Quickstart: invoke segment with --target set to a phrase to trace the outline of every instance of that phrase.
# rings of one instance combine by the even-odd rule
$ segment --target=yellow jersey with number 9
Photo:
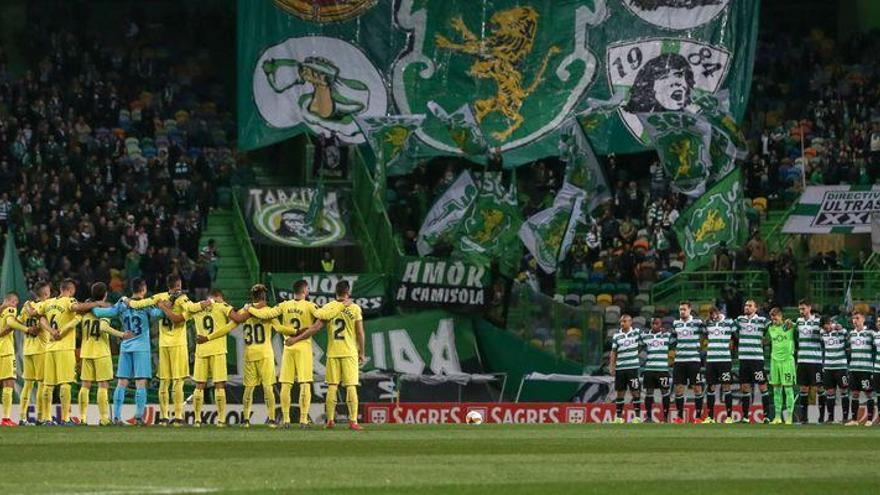
[[[187,313],[187,318],[192,320],[196,335],[208,337],[214,332],[218,331],[229,323],[229,315],[233,310],[232,306],[225,303],[215,302],[207,308],[197,312]],[[195,353],[196,357],[207,357],[227,353],[227,337],[211,340],[203,344],[197,344]]]
[[[315,316],[322,320],[328,321],[328,346],[327,358],[348,357],[358,357],[358,350],[356,327],[356,322],[363,321],[361,307],[353,303],[347,306],[339,301],[331,301],[315,312]]]

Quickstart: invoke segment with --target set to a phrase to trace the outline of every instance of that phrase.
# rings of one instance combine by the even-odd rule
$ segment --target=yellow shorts
[[[350,357],[327,358],[326,363],[326,375],[325,380],[328,385],[337,385],[341,383],[344,386],[355,386],[359,385],[359,370],[358,357]]]
[[[310,345],[297,345],[290,347],[285,347],[283,351],[280,373],[278,382],[282,383],[293,384],[294,382],[305,383],[309,383],[313,381],[313,353]]]
[[[55,385],[71,383],[76,381],[75,367],[76,363],[75,351],[71,350],[62,350],[58,351],[49,351],[44,354],[44,384],[51,385]]]
[[[183,379],[189,376],[189,364],[187,347],[183,345],[171,347],[160,347],[159,352],[159,368],[157,376],[160,380],[168,380]]]
[[[258,361],[246,361],[245,366],[244,378],[243,382],[246,387],[254,387],[261,384],[274,385],[275,381],[275,364],[273,358],[265,358]]]
[[[44,353],[37,354],[27,355],[23,356],[23,380],[42,381],[44,377]]]
[[[193,371],[193,380],[199,383],[207,383],[211,379],[215,382],[226,382],[228,377],[227,370],[227,354],[219,354],[204,357],[195,357],[195,361]]]
[[[97,358],[82,358],[81,363],[80,377],[81,381],[100,382],[105,382],[113,379],[113,369],[112,358],[108,356]]]
[[[0,356],[0,380],[11,379],[15,379],[15,364],[16,360],[14,354],[10,354],[8,355]]]

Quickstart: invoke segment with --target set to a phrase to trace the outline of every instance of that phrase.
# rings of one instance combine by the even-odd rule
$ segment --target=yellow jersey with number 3
[[[317,310],[317,306],[312,302],[304,299],[300,300],[292,299],[281,303],[277,306],[281,312],[279,319],[281,325],[291,326],[298,332],[303,331],[312,325],[316,319],[314,315]],[[310,346],[312,342],[311,336],[291,346],[284,346],[288,348]]]
[[[23,356],[42,354],[45,352],[44,332],[37,335],[26,334],[24,339],[23,350]],[[39,316],[30,316],[27,312],[24,305],[19,314],[19,320],[29,327],[39,327]],[[36,301],[30,301],[31,306],[39,313],[39,306],[43,303]]]
[[[77,302],[73,297],[56,297],[44,301],[40,308],[40,314],[46,316],[49,322],[49,326],[54,329],[59,330],[65,327],[77,315],[71,310],[71,306]],[[51,340],[51,335],[49,341],[46,346],[46,351],[76,350],[76,330],[70,330],[59,341]]]
[[[353,303],[347,306],[339,301],[331,301],[315,312],[317,318],[328,322],[328,343],[327,358],[350,357],[358,357],[358,349],[356,327],[356,322],[363,321],[361,307]]]

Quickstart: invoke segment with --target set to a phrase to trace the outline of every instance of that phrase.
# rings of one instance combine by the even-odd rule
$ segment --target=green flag
[[[497,260],[503,271],[512,272],[518,264],[521,245],[518,241],[518,231],[523,221],[518,205],[515,179],[511,181],[511,187],[505,188],[501,182],[501,172],[485,172],[479,175],[477,186],[479,191],[473,206],[458,230],[457,254],[473,264],[483,266],[490,264],[492,260]]]
[[[553,273],[556,269],[558,264],[564,260],[573,241],[581,206],[585,196],[585,192],[566,182],[557,195],[552,206],[540,211],[527,219],[519,230],[519,236],[526,248],[535,259],[538,265],[547,273]]]
[[[673,191],[697,198],[705,191],[712,172],[712,162],[710,153],[712,134],[712,127],[704,116],[680,112],[658,112],[638,115],[650,142],[656,149],[667,176],[671,178]]]
[[[320,230],[320,226],[323,218],[325,190],[323,181],[319,181],[314,194],[309,204],[309,207],[304,218],[306,227],[312,232],[316,232]]]
[[[0,283],[0,291],[3,295],[11,291],[15,291],[19,296],[22,302],[27,299],[27,285],[23,269],[19,255],[15,245],[13,229],[10,229],[6,236],[6,241],[2,269],[2,283]]]
[[[597,206],[611,198],[606,180],[601,167],[581,127],[575,119],[570,119],[561,127],[559,147],[560,159],[566,163],[565,178],[566,182],[583,191],[586,195],[585,203],[591,213]]]
[[[477,194],[477,187],[469,171],[465,170],[458,177],[452,185],[435,201],[424,220],[417,237],[417,249],[420,256],[425,256],[431,253],[436,245],[442,241],[450,241],[450,236],[455,232],[473,204]]]
[[[399,162],[408,154],[413,142],[412,138],[424,120],[425,115],[395,115],[391,116],[356,118],[356,122],[373,150],[376,157],[376,164],[374,178],[374,201],[377,211],[385,211],[385,192],[388,170]]]
[[[432,101],[427,103],[427,108],[447,127],[450,137],[462,153],[469,156],[485,154],[488,150],[488,145],[469,105],[465,104],[449,115],[437,102]]]
[[[723,242],[727,247],[736,249],[744,243],[748,234],[748,227],[743,200],[743,194],[740,171],[737,169],[721,180],[684,210],[674,226],[679,242],[687,256],[687,269],[691,270],[699,268],[707,263]]]

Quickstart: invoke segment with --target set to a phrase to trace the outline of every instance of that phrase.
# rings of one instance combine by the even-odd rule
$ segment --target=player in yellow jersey
[[[43,301],[49,299],[51,291],[49,282],[39,282],[34,288],[35,299],[25,303],[21,310],[19,318],[32,330],[26,335],[23,346],[23,383],[20,395],[20,418],[19,425],[41,424],[48,415],[48,408],[44,408],[43,387],[45,346],[50,337],[49,333],[43,331],[39,324],[38,310]],[[35,383],[38,386],[34,395],[35,415],[35,422],[28,421],[28,410]]]
[[[17,293],[9,291],[6,295],[0,308],[0,381],[3,385],[2,400],[3,417],[0,426],[18,426],[10,417],[13,403],[13,390],[15,382],[15,363],[16,365],[14,335],[13,330],[18,330],[26,333],[30,330],[17,319],[17,309],[19,299]]]
[[[282,427],[289,427],[290,421],[291,392],[294,382],[299,383],[300,428],[308,428],[313,378],[313,351],[311,337],[294,342],[293,337],[288,337],[285,341],[285,346],[283,351],[279,376],[282,413]],[[315,304],[308,300],[309,288],[306,280],[299,280],[293,284],[294,299],[282,302],[278,306],[280,313],[278,320],[280,324],[292,326],[298,333],[307,331],[318,320],[313,316],[317,308]]]
[[[202,422],[202,410],[204,403],[204,391],[209,378],[214,382],[214,401],[217,408],[217,427],[224,427],[226,423],[226,403],[225,384],[227,380],[227,343],[225,338],[208,341],[209,336],[216,332],[227,334],[240,323],[230,317],[236,311],[225,302],[222,291],[215,289],[210,292],[211,299],[197,303],[189,302],[184,308],[194,327],[197,341],[193,376],[196,386],[193,396],[193,406],[195,415],[194,426],[199,427]]]
[[[63,330],[67,330],[71,327],[79,331],[81,336],[80,357],[80,373],[81,385],[78,397],[78,403],[80,415],[80,423],[88,424],[87,413],[92,382],[98,382],[98,389],[96,395],[100,419],[98,424],[105,426],[110,424],[109,383],[113,378],[113,367],[109,337],[125,338],[126,334],[113,328],[106,319],[101,319],[95,316],[92,312],[88,311],[72,319]],[[91,297],[87,302],[105,302],[107,294],[107,285],[101,282],[96,282],[90,287]]]
[[[102,304],[97,302],[78,303],[73,296],[76,290],[75,282],[69,278],[63,280],[60,284],[59,296],[41,303],[38,312],[41,316],[40,323],[44,330],[52,335],[52,340],[48,343],[44,360],[44,405],[51,408],[54,387],[58,385],[61,408],[61,424],[72,425],[70,417],[71,401],[71,384],[76,380],[76,355],[76,334],[75,327],[66,326],[78,313],[88,311]]]
[[[266,306],[267,292],[266,285],[258,284],[251,288],[251,304],[236,313],[230,313],[230,317],[238,321],[243,321],[242,332],[245,345],[245,366],[243,408],[243,418],[242,426],[249,428],[254,389],[258,385],[262,385],[267,409],[268,419],[267,423],[271,428],[276,426],[275,416],[276,404],[273,387],[275,382],[275,364],[274,351],[271,341],[273,328],[280,333],[287,335],[294,334],[294,329],[270,322],[279,315],[276,308],[270,308]],[[210,341],[223,337],[223,333],[217,332],[206,338]]]
[[[176,274],[169,274],[166,280],[169,290],[140,301],[131,301],[128,306],[134,309],[142,309],[156,304],[166,315],[159,321],[159,369],[157,375],[160,381],[158,390],[160,411],[159,424],[165,425],[170,423],[176,426],[182,425],[184,405],[184,381],[190,375],[185,311],[184,306],[190,302],[186,295],[182,293],[182,285],[180,276]],[[173,419],[169,417],[169,385],[172,389],[175,415]]]
[[[362,313],[361,308],[356,304],[350,302],[351,290],[348,281],[339,281],[336,286],[337,300],[328,303],[313,313],[317,318],[328,322],[328,338],[326,368],[326,382],[328,386],[326,401],[327,428],[333,428],[335,424],[335,409],[339,384],[345,387],[347,404],[349,413],[349,425],[351,429],[358,430],[362,429],[358,422],[358,402],[357,387],[359,383],[359,368],[365,361],[365,342]],[[298,342],[308,338],[318,330],[314,324],[309,330],[294,337],[291,341],[294,345]]]

